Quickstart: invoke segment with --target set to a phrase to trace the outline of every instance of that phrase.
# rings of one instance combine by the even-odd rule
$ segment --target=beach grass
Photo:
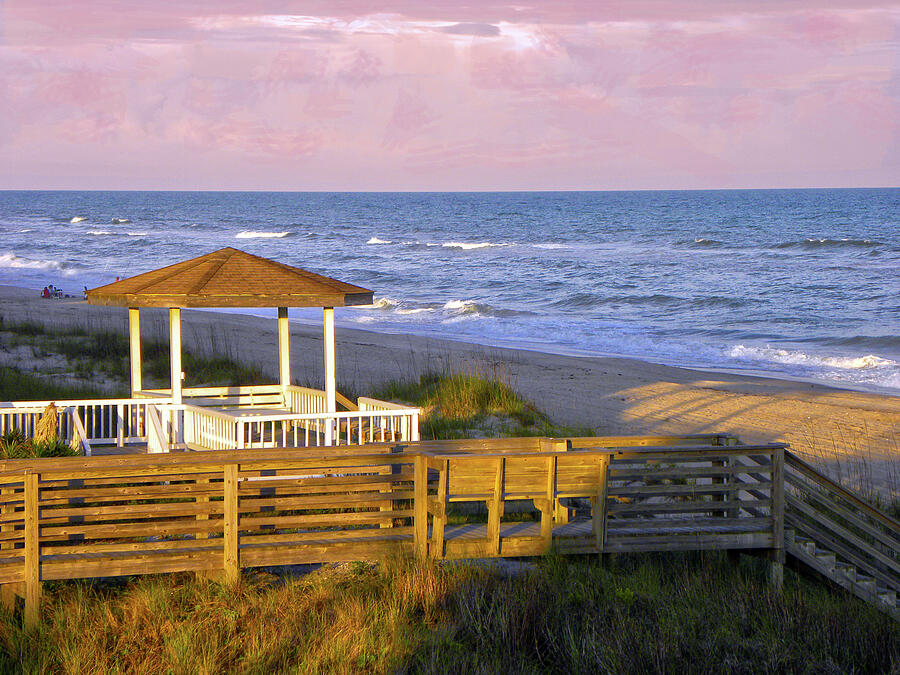
[[[282,570],[247,572],[235,588],[184,574],[99,582],[59,582],[47,585],[40,628],[24,631],[16,616],[0,614],[0,668],[6,672],[339,673],[375,673],[772,672],[896,672],[900,664],[900,625],[844,592],[811,583],[789,572],[781,594],[768,587],[762,562],[746,557],[737,566],[720,554],[647,554],[600,563],[596,557],[564,558],[551,555],[521,568],[464,564],[439,564],[396,559],[375,565],[351,563],[295,575]]]
[[[593,430],[556,425],[548,417],[514,390],[513,386],[497,373],[427,372],[417,379],[395,380],[377,388],[371,395],[376,398],[411,404],[424,409],[420,421],[420,435],[427,439],[445,439],[493,436],[542,436],[595,435]]]
[[[58,355],[65,362],[67,374],[46,377],[11,366],[0,366],[0,400],[43,400],[73,398],[92,398],[105,395],[128,396],[129,343],[126,335],[108,331],[90,331],[78,326],[64,329],[51,329],[36,323],[11,323],[0,318],[0,333],[7,333],[13,345],[28,344],[36,356]],[[266,383],[269,379],[257,368],[246,366],[227,356],[202,357],[186,349],[182,356],[182,366],[188,381],[195,384],[228,386]],[[168,386],[170,375],[169,344],[156,341],[142,341],[142,367],[145,387]],[[104,391],[95,384],[101,376],[113,384]],[[65,384],[73,381],[81,384]]]

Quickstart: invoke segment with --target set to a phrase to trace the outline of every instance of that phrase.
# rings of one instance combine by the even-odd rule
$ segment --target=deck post
[[[785,475],[784,468],[784,447],[773,450],[772,461],[772,475],[771,504],[773,548],[770,555],[770,582],[776,589],[781,590],[783,583],[783,569],[785,561],[784,518],[785,505],[784,484]]]
[[[487,546],[486,555],[494,557],[499,556],[501,551],[501,520],[502,516],[505,469],[505,457],[500,457],[495,460],[495,472],[493,490],[487,503],[488,509],[488,518],[486,532],[486,542]]]
[[[230,585],[237,583],[240,577],[239,542],[238,484],[238,464],[229,464],[224,467],[223,489],[224,493],[223,514],[223,538],[224,558],[223,562],[225,582]]]
[[[280,382],[282,393],[286,398],[287,395],[287,388],[291,383],[290,348],[290,337],[287,307],[278,307],[278,348],[279,364]]]
[[[137,392],[142,391],[142,365],[139,308],[129,308],[129,330],[130,352],[130,370],[131,392],[133,398]]]
[[[607,537],[608,479],[610,456],[606,455],[601,458],[597,495],[592,510],[592,523],[598,551],[601,560],[604,560],[605,546]]]
[[[414,542],[417,557],[421,560],[427,559],[427,461],[426,456],[419,454],[414,457]]]
[[[172,399],[174,404],[179,405],[182,403],[182,357],[181,334],[181,317],[180,308],[169,308],[170,338],[170,367],[171,389]]]
[[[34,628],[40,623],[40,605],[42,594],[42,586],[40,570],[39,509],[39,474],[35,473],[30,469],[26,469],[24,477],[24,528],[25,604],[24,623],[26,629]]]
[[[323,314],[325,392],[326,394],[326,412],[332,413],[336,412],[335,350],[334,321],[334,307],[323,307]],[[333,427],[332,420],[327,420],[325,431],[325,446],[331,446],[338,439],[333,439]]]

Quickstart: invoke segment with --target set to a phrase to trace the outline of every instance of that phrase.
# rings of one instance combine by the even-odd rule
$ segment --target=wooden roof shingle
[[[134,307],[171,307],[194,308],[235,307],[331,307],[372,304],[373,291],[228,247],[188,260],[89,290],[87,296],[88,304]]]

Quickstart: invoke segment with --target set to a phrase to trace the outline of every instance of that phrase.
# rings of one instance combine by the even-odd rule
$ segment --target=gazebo
[[[129,313],[131,403],[153,399],[155,406],[167,413],[153,443],[153,409],[144,413],[149,419],[146,425],[150,452],[180,444],[201,449],[286,445],[313,445],[370,442],[385,438],[385,424],[390,424],[389,440],[416,440],[418,409],[362,398],[357,405],[344,399],[346,411],[338,412],[335,370],[334,307],[372,304],[373,291],[229,247],[87,291],[88,304],[128,307]],[[182,308],[254,308],[277,307],[279,383],[275,385],[187,388],[183,386],[181,323]],[[289,307],[323,307],[324,392],[295,386],[291,382]],[[170,390],[144,390],[141,363],[140,309],[153,307],[169,310]],[[129,421],[120,421],[119,442]],[[303,441],[298,439],[297,428],[303,429]]]

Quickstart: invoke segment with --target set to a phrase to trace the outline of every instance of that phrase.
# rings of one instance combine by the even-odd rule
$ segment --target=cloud
[[[161,187],[381,189],[561,187],[726,187],[775,182],[794,185],[853,184],[863,176],[882,184],[900,183],[895,156],[900,156],[900,11],[893,5],[863,0],[836,0],[826,8],[813,0],[694,2],[577,0],[561,3],[309,0],[298,14],[275,14],[268,0],[161,3],[148,0],[7,0],[0,5],[0,153],[17,161],[0,163],[0,186],[22,186],[23,175],[44,177],[31,187],[129,187],[131,180]],[[173,177],[172,156],[187,168]],[[64,157],[78,156],[77,169]]]
[[[500,35],[500,29],[496,26],[492,24],[480,23],[458,23],[452,25],[443,27],[438,29],[440,32],[458,35],[466,35],[486,37],[494,37]]]

